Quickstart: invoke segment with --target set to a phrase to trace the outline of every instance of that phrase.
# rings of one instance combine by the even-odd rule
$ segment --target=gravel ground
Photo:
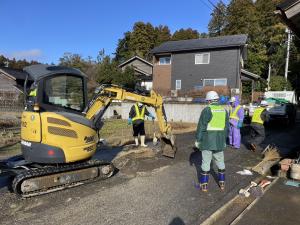
[[[122,148],[104,148],[97,153],[96,157],[113,161],[120,170],[114,177],[102,182],[98,182],[46,195],[23,200],[16,197],[7,186],[10,180],[6,177],[0,177],[0,224],[124,224],[173,224],[199,224],[219,208],[235,196],[239,189],[245,186],[257,176],[242,176],[235,173],[240,170],[256,165],[260,160],[260,156],[247,151],[244,146],[239,150],[226,149],[225,153],[227,176],[226,190],[221,192],[214,178],[216,174],[212,173],[210,180],[208,193],[202,193],[197,189],[198,175],[201,158],[201,153],[193,151],[194,133],[185,133],[177,136],[178,152],[174,160],[153,154],[151,148],[145,149],[139,154],[136,148],[134,151]],[[300,131],[299,124],[292,128],[273,127],[269,128],[267,142],[279,144],[283,150],[296,148],[300,141],[296,138]],[[127,151],[122,153],[122,158],[119,154],[123,150]]]

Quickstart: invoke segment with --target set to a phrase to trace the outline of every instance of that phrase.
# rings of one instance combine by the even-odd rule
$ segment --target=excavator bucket
[[[162,137],[161,140],[162,155],[166,156],[167,157],[174,158],[177,150],[177,148],[175,144],[175,136],[173,135],[169,135],[169,137]]]

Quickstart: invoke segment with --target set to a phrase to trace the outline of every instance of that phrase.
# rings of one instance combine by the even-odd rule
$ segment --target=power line
[[[205,6],[211,10],[214,10],[210,7],[211,6],[204,1],[205,0],[200,0]]]
[[[212,1],[208,0],[208,1],[215,9],[219,10],[217,7]]]
[[[210,0],[207,1],[215,8],[213,9],[215,9],[220,13],[224,15],[224,11],[223,13],[222,10]],[[224,4],[225,5],[221,0],[220,3]]]

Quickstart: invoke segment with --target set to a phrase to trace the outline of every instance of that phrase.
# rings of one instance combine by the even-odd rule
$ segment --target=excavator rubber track
[[[81,185],[92,182],[106,179],[112,176],[115,172],[115,168],[112,163],[106,162],[99,160],[90,160],[84,162],[60,165],[56,166],[49,166],[37,168],[32,168],[23,171],[17,175],[15,177],[12,184],[12,188],[15,193],[22,198],[26,198],[36,196],[53,192]]]

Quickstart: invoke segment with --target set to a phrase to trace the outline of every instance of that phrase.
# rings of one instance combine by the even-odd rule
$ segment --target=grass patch
[[[131,137],[132,135],[132,125],[128,125],[127,120],[115,119],[104,120],[104,124],[100,132],[100,136],[101,138],[116,137],[122,138],[123,137]],[[196,124],[191,123],[177,122],[171,122],[172,129],[176,132],[184,131],[188,130],[192,130],[196,128]],[[145,120],[145,127],[146,135],[151,135],[155,132],[159,132],[158,122],[156,120],[153,124],[153,122],[149,120]]]

